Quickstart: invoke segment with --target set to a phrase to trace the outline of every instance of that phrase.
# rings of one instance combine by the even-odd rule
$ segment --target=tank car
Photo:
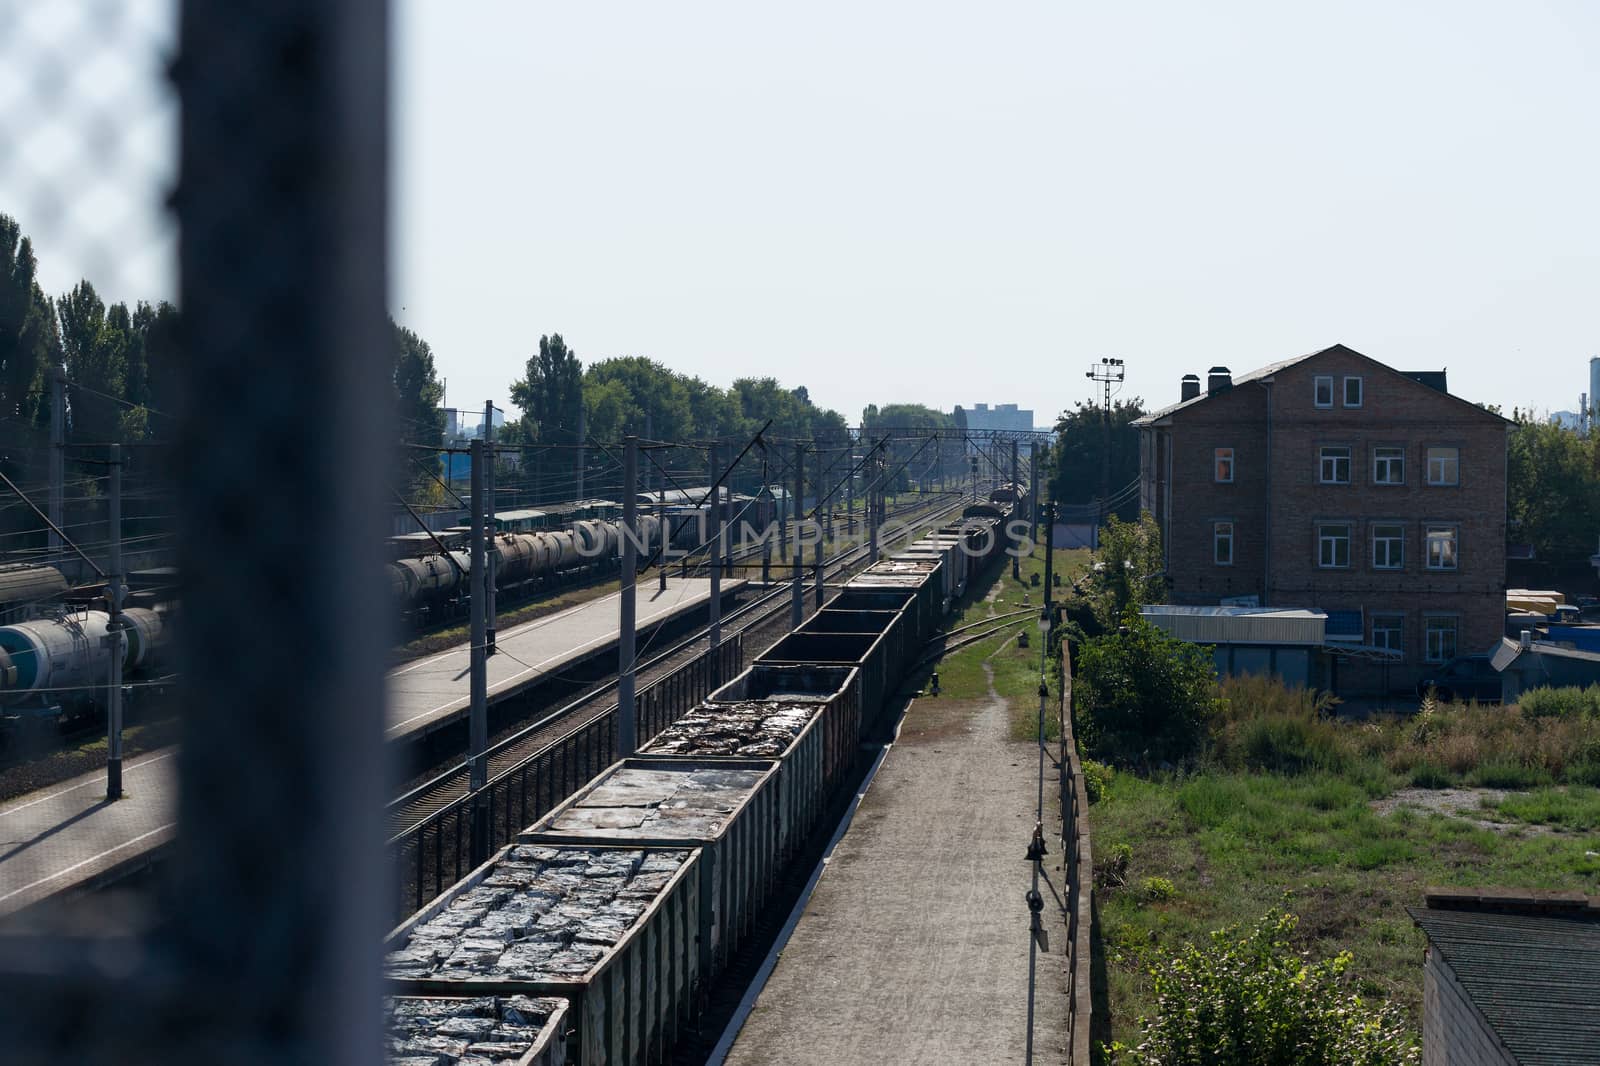
[[[104,610],[83,610],[0,626],[0,705],[8,713],[62,717],[99,705],[109,673],[112,649],[107,639],[110,617]],[[124,639],[122,643],[124,677],[156,662],[168,639],[163,612],[147,608],[131,608],[122,612]]]

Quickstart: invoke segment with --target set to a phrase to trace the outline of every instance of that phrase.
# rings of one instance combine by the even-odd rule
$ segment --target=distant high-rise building
[[[978,430],[997,430],[1032,431],[1034,427],[1033,423],[1034,413],[1032,409],[1019,409],[1017,404],[999,404],[991,408],[985,402],[966,409],[967,428]]]
[[[1587,395],[1587,424],[1589,428],[1594,428],[1596,423],[1596,408],[1600,406],[1600,355],[1590,359],[1589,389]]]

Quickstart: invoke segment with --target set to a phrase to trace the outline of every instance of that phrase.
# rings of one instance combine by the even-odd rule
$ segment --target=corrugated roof
[[[1491,653],[1490,661],[1496,670],[1504,671],[1524,654],[1535,654],[1588,662],[1600,663],[1600,652],[1569,648],[1546,641],[1533,641],[1528,649],[1521,648],[1519,641],[1508,638],[1502,638],[1501,642]]]
[[[1433,906],[1407,909],[1495,1033],[1522,1066],[1593,1066],[1600,1061],[1600,912],[1594,905],[1564,913],[1519,913],[1487,904],[1488,909],[1466,910]]]

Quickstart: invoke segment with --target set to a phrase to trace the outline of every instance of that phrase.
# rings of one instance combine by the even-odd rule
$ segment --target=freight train
[[[72,719],[92,712],[102,705],[111,664],[110,615],[105,610],[56,606],[48,614],[0,627],[0,721]],[[123,677],[129,680],[158,666],[168,641],[167,611],[159,608],[131,607],[122,612],[124,638],[121,643]]]
[[[865,569],[801,626],[757,656],[750,668],[558,805],[480,867],[393,931],[387,943],[389,1061],[441,1063],[642,1064],[669,1061],[676,1041],[694,1029],[708,990],[755,934],[758,918],[790,871],[804,861],[855,780],[864,746],[892,736],[899,688],[958,593],[1009,548],[1006,526],[1027,499],[1013,489],[967,508],[962,518]]]

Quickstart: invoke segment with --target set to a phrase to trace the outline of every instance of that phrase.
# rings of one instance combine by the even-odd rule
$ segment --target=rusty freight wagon
[[[583,1066],[660,1063],[685,1025],[694,1017],[701,973],[699,852],[695,849],[589,844],[574,846],[510,845],[395,930],[388,939],[385,972],[391,992],[390,1029],[405,1025],[393,1008],[416,998],[558,997],[569,1002],[567,1061]]]
[[[705,980],[715,979],[754,926],[781,872],[780,846],[787,835],[775,780],[779,765],[773,760],[634,757],[619,761],[520,835],[520,843],[580,846],[606,844],[645,848],[699,848],[700,969]]]
[[[844,783],[851,778],[859,752],[861,710],[858,672],[852,667],[755,665],[656,736],[642,754],[712,760],[760,757],[779,759],[777,783],[782,808],[780,854],[786,859],[798,851],[815,832]]]

